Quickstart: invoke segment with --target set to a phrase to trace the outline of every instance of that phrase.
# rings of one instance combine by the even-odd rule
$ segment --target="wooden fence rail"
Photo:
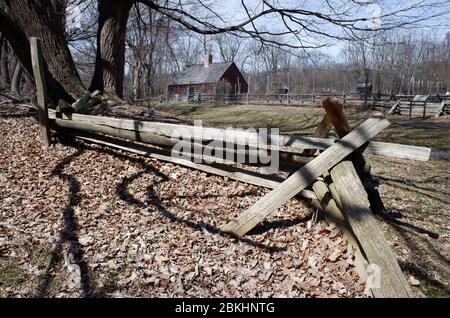
[[[151,122],[107,117],[76,114],[75,113],[57,121],[62,125],[71,125],[65,128],[76,128],[86,127],[85,124],[91,124],[99,126],[92,126],[93,131],[100,126],[106,128],[100,128],[112,133],[114,127],[120,133],[122,133],[124,138],[135,136],[140,136],[141,140],[146,133],[148,138],[161,140],[160,144],[166,142],[170,143],[167,138],[182,136],[186,139],[197,139],[206,142],[215,140],[237,144],[242,144],[254,147],[259,147],[265,149],[264,145],[261,141],[261,135],[251,132],[240,130],[226,130],[222,129],[155,122]],[[333,145],[337,141],[333,139],[297,136],[274,135],[269,133],[268,138],[272,143],[266,147],[269,149],[295,153],[300,154],[306,149],[313,149],[324,150]],[[414,160],[427,161],[430,159],[431,149],[423,147],[371,141],[362,151],[367,154]],[[54,119],[58,118],[55,110],[49,110],[49,118]],[[168,137],[163,140],[162,137]]]
[[[223,231],[239,236],[244,235],[293,197],[298,196],[308,199],[314,207],[323,210],[328,220],[333,219],[343,231],[344,236],[355,250],[357,260],[357,269],[363,279],[368,275],[366,266],[376,266],[379,270],[379,284],[372,284],[368,287],[375,297],[412,297],[410,288],[372,213],[371,202],[362,183],[359,163],[366,163],[361,153],[370,153],[378,155],[429,161],[431,150],[427,148],[369,141],[389,125],[389,121],[379,115],[373,116],[351,131],[340,104],[335,100],[325,99],[323,103],[326,113],[315,133],[315,137],[269,135],[270,144],[261,143],[261,135],[254,132],[182,125],[85,115],[47,110],[44,64],[38,39],[31,38],[33,70],[38,93],[38,102],[40,110],[39,120],[42,137],[47,144],[50,140],[49,125],[60,133],[70,135],[83,140],[200,170],[209,173],[273,189],[240,215],[222,227]],[[244,145],[249,147],[243,149],[244,155],[252,156],[252,151],[262,146],[271,151],[281,151],[282,159],[290,161],[299,169],[286,179],[275,176],[264,176],[244,169],[218,163],[205,164],[196,162],[199,153],[188,151],[188,158],[174,156],[170,149],[181,142],[177,137],[183,137],[182,145],[194,145],[202,150],[209,149],[212,154],[216,149],[230,151],[235,155],[238,150],[234,145]],[[333,124],[340,139],[336,140],[326,138]],[[213,140],[227,143],[219,146],[204,144]],[[148,143],[143,145],[122,139]],[[330,108],[331,103],[340,108]],[[228,143],[234,146],[229,149]]]

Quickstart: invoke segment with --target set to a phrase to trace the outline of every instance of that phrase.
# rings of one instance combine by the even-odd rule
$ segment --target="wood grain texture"
[[[174,124],[155,122],[150,122],[134,120],[76,114],[70,114],[69,119],[82,123],[89,123],[113,127],[124,130],[128,130],[140,132],[147,132],[169,137],[177,135],[177,132],[182,134],[186,139],[195,136],[194,129],[199,129],[200,137],[204,140],[215,140],[234,141],[245,140],[245,144],[252,146],[260,145],[258,135],[254,133],[238,131],[232,132],[227,132],[226,137],[223,129],[205,127],[201,128],[194,128],[193,126]],[[368,154],[398,158],[425,161],[430,160],[431,150],[430,148],[371,141],[363,151],[364,154]],[[269,135],[270,140],[275,144],[279,144],[283,151],[302,154],[305,149],[314,149],[325,150],[336,142],[334,139],[321,138],[297,136]],[[49,118],[53,119],[56,118],[56,111],[49,109]],[[280,150],[275,147],[270,147],[271,149]]]
[[[39,119],[40,133],[42,141],[45,146],[50,146],[50,132],[48,122],[48,105],[47,88],[45,74],[45,69],[40,39],[31,36],[30,41],[31,57],[34,80],[36,87],[37,102],[39,109]]]
[[[262,156],[267,157],[271,156],[265,150],[261,152],[260,150],[252,148],[234,147],[225,148],[222,146],[203,144],[189,141],[182,141],[149,132],[142,132],[133,130],[121,129],[104,125],[57,118],[52,120],[51,124],[56,130],[65,129],[75,129],[90,132],[101,133],[112,136],[169,148],[174,147],[175,145],[183,147],[184,152],[193,152],[197,147],[201,147],[197,149],[203,154],[207,154],[216,159],[213,161],[221,161],[225,158],[230,161],[238,161],[238,159],[246,162],[239,162],[256,166],[262,166],[258,161]],[[305,164],[313,159],[313,157],[306,157],[287,152],[278,152],[280,170],[292,171],[294,168]],[[68,114],[63,114],[63,118],[67,118]]]
[[[312,205],[322,211],[325,218],[328,223],[333,223],[342,231],[344,240],[346,242],[348,250],[352,252],[355,258],[355,267],[361,282],[366,282],[367,276],[366,268],[368,263],[363,252],[342,211],[338,206],[324,179],[330,175],[328,171],[323,174],[323,178],[316,179],[312,186],[312,189],[317,198],[317,201],[311,200]],[[323,118],[320,124],[317,128],[313,136],[322,138],[327,137],[333,125],[330,114],[326,113]],[[342,111],[342,105],[338,104],[337,107],[341,107]]]
[[[370,208],[370,204],[365,190],[351,161],[343,161],[334,167],[330,172],[332,180],[339,198],[339,202],[352,229],[369,262],[370,265],[375,265],[379,267],[379,286],[372,286],[372,291],[375,297],[413,297],[410,288],[400,268],[396,258],[384,237]]]
[[[221,229],[225,231],[232,233],[238,236],[243,236],[265,218],[284,204],[299,192],[304,189],[323,173],[331,168],[379,133],[383,129],[389,125],[389,122],[381,116],[375,116],[368,119],[349,134],[337,142],[319,155],[313,160],[300,169],[262,198],[238,217],[232,220]]]
[[[336,98],[326,98],[321,102],[335,130],[337,135],[341,138],[348,134],[351,130],[350,126],[343,110],[343,107]]]
[[[313,137],[320,138],[327,138],[332,127],[332,122],[330,118],[327,114],[325,114],[320,123],[313,134]],[[301,154],[306,155],[313,155],[315,154],[317,150],[315,149],[307,149]]]
[[[383,212],[386,210],[378,190],[374,185],[375,184],[370,173],[371,167],[366,161],[362,154],[358,153],[353,153],[351,159],[361,180],[363,180],[363,183],[368,194],[372,209],[375,212]],[[337,134],[341,138],[347,135],[352,130],[348,122],[342,106],[336,98],[325,98],[322,103],[328,116],[329,116]]]

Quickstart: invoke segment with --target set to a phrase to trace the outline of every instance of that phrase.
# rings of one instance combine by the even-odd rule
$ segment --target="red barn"
[[[212,63],[212,56],[206,54],[204,64],[194,65],[188,67],[183,71],[175,75],[174,79],[168,84],[168,94],[169,98],[185,98],[189,99],[198,94],[215,94],[234,95],[248,92],[248,85],[240,71],[234,62]]]

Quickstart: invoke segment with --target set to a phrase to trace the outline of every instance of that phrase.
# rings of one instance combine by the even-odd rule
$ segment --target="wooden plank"
[[[423,106],[423,110],[422,119],[425,119],[426,115],[427,102],[425,101]]]
[[[245,140],[245,144],[252,146],[260,145],[258,135],[250,132],[228,132],[225,136],[225,130],[221,129],[205,127],[199,128],[200,136],[196,136],[193,126],[143,121],[77,114],[69,114],[71,120],[82,123],[90,123],[118,128],[119,129],[142,132],[147,132],[161,135],[169,137],[174,136],[176,131],[182,131],[185,138],[197,137],[201,137],[204,141],[213,139],[226,141]],[[425,161],[429,161],[432,150],[429,148],[371,141],[363,151],[364,154],[368,154],[398,158]],[[287,152],[302,153],[306,149],[314,149],[325,150],[336,142],[334,139],[321,138],[297,136],[269,135],[269,139],[275,143],[279,143],[280,149],[276,147],[268,147],[275,150],[282,150]],[[53,119],[56,118],[56,111],[49,109],[49,118]]]
[[[36,86],[36,90],[37,100],[39,111],[39,119],[40,133],[42,141],[45,146],[50,146],[50,133],[48,121],[48,105],[47,88],[45,74],[45,68],[40,39],[31,36],[30,41],[31,56],[34,81]]]
[[[392,106],[387,113],[387,115],[390,115],[394,113],[399,106],[402,100],[400,99],[396,101]]]
[[[327,114],[325,114],[322,120],[316,129],[316,130],[313,135],[313,137],[320,138],[326,138],[328,135],[330,131],[332,126],[332,122],[330,118]],[[301,154],[306,155],[313,155],[318,150],[314,149],[307,149]]]
[[[409,285],[404,276],[393,253],[385,239],[370,208],[370,203],[365,190],[351,161],[343,161],[334,167],[330,172],[335,188],[338,193],[339,200],[345,213],[349,223],[370,264],[379,267],[379,286],[372,286],[373,293],[377,297],[413,297]]]
[[[343,107],[336,98],[327,98],[322,101],[323,107],[325,110],[339,138],[341,138],[349,133],[351,129],[346,116],[344,115]]]
[[[430,95],[415,95],[413,99],[411,100],[414,102],[427,102],[428,98],[429,100]]]
[[[374,182],[370,173],[371,167],[365,160],[362,154],[355,153],[350,157],[357,171],[359,176],[363,181],[368,194],[372,209],[377,212],[381,212],[385,211],[385,207],[383,203],[380,195],[377,189],[373,186]],[[352,131],[343,110],[343,107],[336,98],[328,98],[323,101],[323,106],[331,120],[338,136],[342,138]]]
[[[260,150],[252,148],[248,149],[240,148],[226,148],[219,146],[211,145],[204,145],[200,143],[194,143],[190,141],[186,142],[152,133],[148,132],[142,132],[120,129],[109,126],[80,122],[72,120],[66,120],[57,118],[51,121],[55,129],[75,129],[79,130],[106,134],[112,136],[150,144],[165,147],[183,146],[184,150],[189,149],[194,152],[196,146],[200,147],[201,153],[211,153],[216,161],[223,161],[227,159],[236,163],[237,158],[246,160],[240,163],[259,166],[257,159],[260,158]],[[279,152],[278,156],[281,170],[292,171],[293,169],[305,164],[313,159],[313,157],[305,157],[286,152]]]
[[[273,189],[285,179],[278,177],[258,174],[235,167],[229,166],[222,164],[203,164],[195,163],[190,160],[172,157],[166,150],[162,149],[152,148],[121,140],[115,139],[105,136],[80,131],[68,130],[64,132],[77,138],[98,144],[126,151],[160,160],[162,161],[169,162],[194,169],[208,173],[228,178],[246,183],[271,189]],[[317,198],[313,191],[309,190],[304,190],[299,193],[299,196],[303,198],[316,200]]]
[[[436,118],[440,117],[444,112],[445,107],[448,102],[449,101],[443,100],[440,105],[437,112],[436,111],[435,118]]]
[[[371,142],[362,154],[379,155],[395,158],[402,159],[407,159],[421,161],[428,161],[431,156],[431,150],[430,148],[415,146],[400,144],[395,144],[383,142]]]
[[[313,160],[300,169],[273,190],[267,194],[242,214],[225,225],[222,230],[240,236],[244,235],[253,228],[265,218],[284,204],[299,192],[304,189],[325,171],[331,168],[379,133],[379,132],[390,124],[384,117],[379,116],[375,116],[368,119],[353,131],[320,154]]]
[[[409,103],[409,119],[413,118],[412,117],[412,112],[413,102],[412,99]]]
[[[348,250],[352,252],[355,258],[355,268],[362,282],[366,282],[367,278],[366,268],[368,263],[357,240],[348,223],[343,213],[335,201],[327,185],[323,179],[319,178],[313,183],[312,188],[317,198],[317,201],[311,199],[311,203],[317,208],[322,211],[325,218],[328,223],[333,223],[342,231],[344,240],[346,242]],[[327,137],[333,125],[331,118],[332,112],[328,112],[324,115],[323,119],[313,135],[315,137]],[[323,174],[324,178],[329,175],[328,171]],[[336,107],[342,107],[339,103]]]
[[[330,192],[326,183],[321,180],[314,182],[313,189],[319,201],[323,208],[325,218],[329,221],[334,223],[343,231],[343,235],[347,242],[349,249],[354,250],[355,260],[355,267],[361,279],[367,282],[367,267],[368,263],[366,254],[364,248],[360,245],[351,225],[348,221],[347,215],[342,210],[338,194],[334,191],[334,195]],[[343,137],[348,134],[351,130],[346,117],[340,104],[336,99],[327,99],[322,103],[325,109],[332,122],[339,137]],[[367,178],[370,184],[371,178],[370,173],[365,173],[371,169],[365,169],[366,164],[365,160],[361,154],[353,154],[353,163],[358,165],[360,169],[358,175]],[[376,189],[365,189],[369,195],[370,206],[374,207],[378,210],[384,210],[384,206],[380,196]],[[379,296],[378,291],[374,291],[369,284],[367,288],[366,292],[370,292],[373,296]],[[334,198],[339,202],[339,207],[336,202]]]
[[[221,140],[227,142],[233,142],[237,144],[246,144],[252,146],[262,146],[259,134],[240,130],[228,130],[206,127],[198,127],[185,125],[124,119],[98,116],[93,116],[73,113],[75,114],[66,114],[67,118],[80,123],[84,123],[102,125],[124,130],[157,134],[168,137],[178,136],[180,135],[186,138],[194,138],[205,141],[214,140]],[[302,153],[304,149],[325,149],[334,143],[333,140],[312,138],[310,137],[296,137],[277,135],[267,135],[274,145],[279,143],[280,147],[267,147],[276,150],[280,150],[284,147],[288,147],[290,152]],[[56,112],[49,109],[49,118],[56,118]]]

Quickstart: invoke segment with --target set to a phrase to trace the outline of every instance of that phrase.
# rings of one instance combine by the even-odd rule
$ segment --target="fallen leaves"
[[[0,285],[0,296],[33,296],[43,278],[48,276],[52,282],[43,295],[58,297],[78,297],[93,293],[99,296],[185,297],[363,297],[363,286],[359,283],[353,267],[353,256],[347,249],[338,230],[322,221],[313,224],[306,221],[312,211],[301,202],[294,200],[270,217],[257,231],[241,240],[229,237],[219,231],[220,226],[257,201],[267,190],[151,159],[81,143],[77,146],[54,145],[48,149],[41,149],[37,127],[30,119],[4,118],[0,120],[1,145],[0,154],[0,223],[8,223],[11,227],[2,227],[0,234],[0,268],[13,263],[21,266],[30,279],[11,288]],[[53,247],[47,249],[45,264],[55,255],[54,263],[50,266],[38,267],[24,246],[29,241],[36,245],[43,241]]]

